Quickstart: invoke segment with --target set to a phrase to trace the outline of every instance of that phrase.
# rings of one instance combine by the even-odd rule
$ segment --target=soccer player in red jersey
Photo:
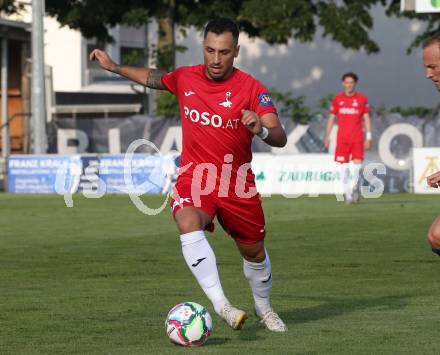
[[[171,209],[180,234],[183,255],[188,266],[206,295],[211,301],[217,314],[221,317],[234,329],[240,329],[247,317],[246,313],[231,305],[225,296],[221,285],[214,252],[205,236],[204,230],[213,231],[213,220],[216,216],[223,228],[234,240],[243,258],[244,275],[249,282],[255,302],[254,311],[268,329],[274,331],[285,332],[287,327],[270,305],[269,296],[272,286],[272,277],[270,259],[264,245],[265,223],[260,197],[255,188],[254,176],[250,168],[252,138],[257,136],[271,146],[283,147],[287,139],[267,89],[250,75],[234,67],[234,61],[239,53],[239,27],[229,19],[219,18],[209,22],[205,28],[203,44],[204,64],[179,68],[168,73],[153,69],[143,69],[116,65],[104,51],[94,50],[89,58],[98,60],[103,68],[123,76],[153,89],[167,90],[176,95],[179,101],[182,123],[183,145],[180,171],[171,202]]]
[[[426,78],[432,80],[436,86],[437,90],[440,91],[440,34],[437,34],[425,41],[423,45],[423,59],[425,70],[425,74]],[[440,216],[435,219],[430,228],[428,234],[428,242],[431,247],[433,252],[440,256]],[[440,171],[427,177],[427,184],[431,187],[436,188],[440,188]]]
[[[336,95],[333,99],[327,124],[325,140],[325,147],[328,149],[330,145],[330,137],[336,118],[338,125],[337,141],[335,153],[335,161],[342,164],[342,179],[344,186],[345,201],[348,203],[358,202],[360,196],[357,190],[357,185],[360,171],[364,157],[364,147],[370,150],[372,143],[372,139],[370,111],[367,98],[361,93],[355,90],[358,79],[356,73],[347,73],[342,76],[342,84],[344,91]],[[363,129],[363,120],[366,131],[366,138],[364,144]]]

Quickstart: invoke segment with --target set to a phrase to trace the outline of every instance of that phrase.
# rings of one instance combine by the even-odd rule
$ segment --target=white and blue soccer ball
[[[212,331],[212,319],[208,311],[202,305],[192,302],[186,302],[175,305],[168,313],[165,324],[166,331],[170,341],[177,345],[188,347],[202,346],[206,342]]]

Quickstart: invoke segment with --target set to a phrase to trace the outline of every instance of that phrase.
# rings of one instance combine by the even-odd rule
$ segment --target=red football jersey
[[[333,99],[330,111],[331,113],[336,115],[338,123],[338,142],[359,142],[363,141],[363,132],[362,119],[363,115],[370,112],[369,104],[367,98],[362,94],[356,91],[353,96],[348,96],[343,92],[337,94]]]
[[[244,109],[256,112],[260,117],[267,113],[277,113],[267,89],[257,80],[250,75],[235,68],[230,76],[222,81],[215,81],[208,78],[205,73],[205,65],[195,65],[197,66],[181,67],[172,72],[165,74],[162,78],[162,82],[169,91],[177,96],[181,113],[183,145],[181,160],[181,168],[189,163],[193,163],[190,169],[183,174],[191,176],[196,165],[204,163],[213,163],[217,169],[217,177],[220,175],[225,156],[232,153],[232,160],[231,186],[235,184],[238,168],[245,163],[250,163],[252,158],[251,145],[253,134],[241,123],[242,111]],[[254,185],[254,175],[249,169],[246,174],[246,182]]]

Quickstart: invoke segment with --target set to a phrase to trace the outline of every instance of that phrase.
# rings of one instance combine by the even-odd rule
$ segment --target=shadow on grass
[[[231,340],[230,338],[222,337],[210,337],[207,342],[206,342],[204,346],[214,346],[223,345],[230,341]]]
[[[408,304],[407,300],[413,296],[411,295],[395,295],[391,296],[387,296],[372,298],[346,299],[337,299],[337,300],[325,298],[307,298],[313,300],[323,301],[324,303],[316,306],[282,312],[280,314],[281,318],[285,320],[286,323],[291,325],[332,318],[346,314],[370,308],[376,308],[380,307],[383,310],[396,310],[403,309]]]
[[[205,346],[208,345],[221,345],[225,344],[231,340],[231,338],[217,338],[213,337],[215,338],[211,338],[206,342]]]
[[[323,298],[309,297],[306,299],[324,302],[316,306],[304,308],[300,308],[282,312],[279,313],[280,317],[285,321],[288,326],[291,326],[299,324],[333,318],[361,310],[372,308],[379,308],[382,310],[397,310],[405,308],[407,304],[407,300],[414,295],[396,295],[392,296],[388,296],[372,298],[345,299]],[[248,320],[240,334],[240,339],[246,341],[255,341],[264,337],[263,333],[259,336],[259,332],[266,331],[263,325],[254,317]]]
[[[239,334],[239,338],[244,341],[254,341],[265,338],[263,333],[260,337],[257,333],[265,330],[265,328],[264,327],[255,316],[247,320],[243,328],[240,332]]]

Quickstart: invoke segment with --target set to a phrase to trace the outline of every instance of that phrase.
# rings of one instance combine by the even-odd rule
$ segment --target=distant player
[[[239,53],[239,31],[237,25],[229,19],[220,18],[210,21],[205,28],[203,44],[204,64],[179,68],[168,73],[153,69],[144,69],[116,65],[104,51],[94,50],[90,55],[91,60],[96,59],[104,69],[114,72],[153,89],[167,90],[176,95],[179,101],[182,125],[183,143],[180,172],[171,204],[171,209],[179,231],[183,255],[188,266],[206,295],[211,301],[217,314],[221,317],[234,329],[240,329],[247,317],[245,312],[232,306],[224,294],[218,273],[215,255],[205,235],[204,230],[213,231],[213,220],[216,216],[224,230],[233,238],[243,258],[244,275],[249,282],[255,302],[254,309],[256,314],[270,331],[285,332],[287,327],[270,305],[269,296],[272,286],[271,262],[264,245],[265,223],[260,197],[255,188],[255,179],[249,165],[252,158],[251,145],[253,137],[257,136],[271,146],[283,147],[287,139],[267,89],[250,75],[234,67],[234,61]],[[242,287],[241,279],[237,276],[237,287]]]
[[[358,185],[359,175],[364,157],[364,147],[370,150],[372,143],[372,130],[369,105],[367,99],[362,93],[355,91],[358,77],[355,73],[347,73],[342,76],[342,85],[344,91],[334,96],[330,110],[330,115],[327,124],[325,139],[325,147],[328,149],[330,145],[330,137],[336,118],[338,126],[337,141],[335,153],[335,161],[341,164],[342,178],[344,189],[344,195],[346,203],[358,202],[360,196],[358,190]],[[364,135],[363,122],[366,131],[364,144]]]
[[[423,59],[425,70],[425,75],[427,79],[431,79],[434,83],[438,91],[440,91],[440,33],[427,40],[423,45]],[[428,241],[434,253],[438,254],[440,257],[440,216],[434,220],[428,233]],[[427,182],[430,187],[436,188],[440,187],[440,171],[427,177]]]

